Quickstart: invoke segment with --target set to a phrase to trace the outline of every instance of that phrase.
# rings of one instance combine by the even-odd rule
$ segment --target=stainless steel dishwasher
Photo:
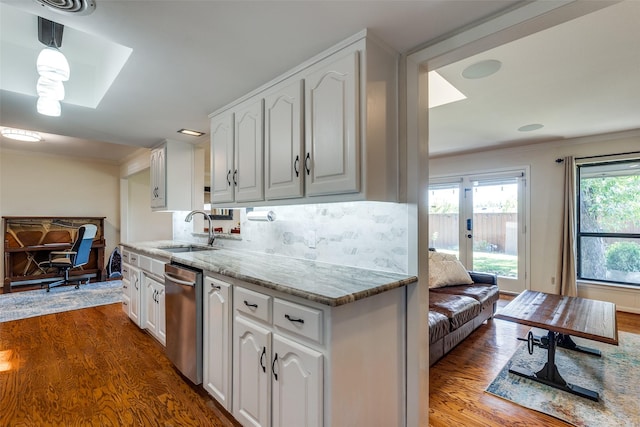
[[[165,298],[166,320],[166,354],[182,374],[195,384],[200,384],[202,380],[203,338],[203,312],[202,271],[176,263],[165,264]]]

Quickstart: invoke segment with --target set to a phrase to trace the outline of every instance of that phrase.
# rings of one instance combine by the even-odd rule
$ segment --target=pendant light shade
[[[59,101],[63,100],[65,96],[65,91],[63,83],[60,81],[52,80],[48,78],[40,76],[37,82],[37,93],[39,97],[50,98]]]
[[[58,49],[51,47],[45,47],[40,53],[37,59],[37,70],[40,76],[57,81],[67,81],[70,76],[70,69],[69,64],[66,58]]]
[[[61,106],[59,101],[51,98],[39,97],[37,103],[37,109],[38,113],[49,116],[55,117],[59,117],[61,114]]]

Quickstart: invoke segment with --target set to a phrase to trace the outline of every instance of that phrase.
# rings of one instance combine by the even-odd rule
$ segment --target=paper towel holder
[[[248,207],[246,217],[247,215],[247,220],[252,221],[272,222],[276,220],[276,215],[272,210],[266,211],[254,211],[253,208],[250,212]]]

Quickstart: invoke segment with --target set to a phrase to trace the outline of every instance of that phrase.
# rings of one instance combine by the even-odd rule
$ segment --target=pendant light
[[[59,101],[54,99],[43,97],[39,97],[37,103],[37,110],[39,114],[55,117],[59,117],[61,114],[61,106]]]
[[[37,59],[37,70],[40,76],[56,81],[68,81],[70,74],[69,64],[65,56],[56,47],[51,46],[43,49],[40,53]]]
[[[64,99],[65,95],[65,91],[63,83],[61,81],[53,80],[43,76],[40,76],[38,80],[36,88],[39,97],[43,97],[53,99],[60,101]]]

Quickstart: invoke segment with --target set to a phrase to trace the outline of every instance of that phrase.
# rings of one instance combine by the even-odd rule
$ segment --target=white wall
[[[0,149],[0,216],[106,216],[104,234],[106,242],[105,259],[119,242],[120,224],[119,199],[119,166],[107,163],[41,154]],[[0,270],[4,281],[4,273],[3,260],[0,258]]]
[[[172,212],[153,212],[151,208],[150,185],[150,169],[147,168],[139,172],[129,176],[127,180],[128,184],[128,199],[127,208],[128,236],[127,241],[130,242],[154,240],[168,240],[172,239]]]
[[[571,155],[575,157],[582,157],[638,151],[640,147],[640,130],[621,134],[597,136],[532,145],[518,148],[501,149],[430,159],[429,166],[430,177],[434,177],[500,169],[511,167],[530,166],[530,176],[527,183],[530,194],[531,229],[528,230],[531,243],[530,265],[527,270],[530,277],[531,289],[546,292],[554,292],[555,286],[551,283],[557,272],[562,224],[563,178],[563,165],[555,162],[556,159]],[[579,283],[579,295],[612,301],[625,311],[640,312],[640,289],[618,288]]]

